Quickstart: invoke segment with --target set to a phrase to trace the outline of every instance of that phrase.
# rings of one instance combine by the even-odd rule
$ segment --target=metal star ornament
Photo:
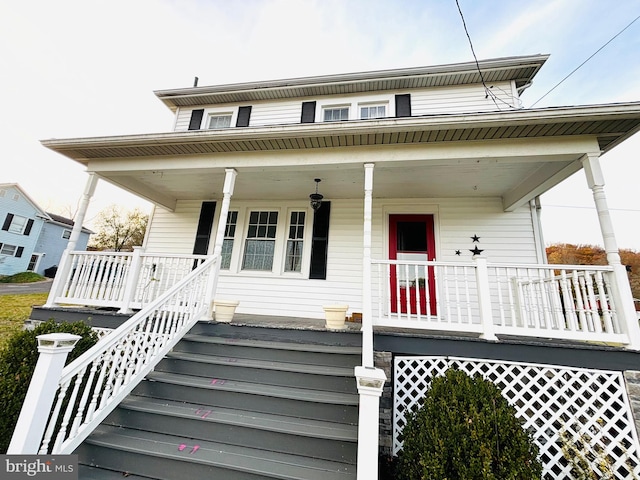
[[[478,236],[474,234],[474,236],[470,237],[474,243],[478,242],[479,243],[480,236],[479,238]]]
[[[455,253],[455,255],[459,256],[461,255],[461,251],[460,250],[456,250]]]
[[[478,246],[475,246],[474,249],[470,249],[470,251],[474,256],[476,255],[480,255],[484,250],[479,249]]]

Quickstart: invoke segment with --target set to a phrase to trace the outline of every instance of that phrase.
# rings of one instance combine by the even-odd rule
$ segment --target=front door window
[[[436,315],[435,281],[433,267],[427,266],[422,262],[435,260],[435,245],[433,215],[390,215],[389,226],[389,259],[401,261],[391,267],[391,311],[395,312],[428,315]]]

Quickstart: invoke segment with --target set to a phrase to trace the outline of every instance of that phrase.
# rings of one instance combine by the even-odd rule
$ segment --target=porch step
[[[312,480],[350,480],[355,478],[355,466],[339,462],[333,462],[319,459],[215,442],[196,440],[190,437],[182,437],[126,428],[101,425],[84,444],[84,448],[90,449],[89,453],[80,452],[83,457],[89,456],[92,464],[111,469],[160,480],[217,478],[240,480],[253,480],[266,478]]]
[[[109,480],[124,471],[134,478],[164,479],[213,477],[234,480],[265,479],[346,480],[355,479],[357,444],[358,399],[353,368],[361,362],[360,335],[346,332],[312,331],[216,324],[198,324],[156,368],[77,450],[82,465],[81,479]]]

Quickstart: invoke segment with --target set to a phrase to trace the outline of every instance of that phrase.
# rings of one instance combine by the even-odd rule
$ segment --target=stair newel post
[[[144,252],[144,248],[140,246],[133,247],[133,256],[127,272],[123,296],[123,303],[118,313],[130,314],[133,310],[129,307],[134,299],[142,267],[142,255]]]
[[[237,170],[228,167],[225,171],[225,179],[223,189],[223,199],[219,216],[213,254],[216,258],[216,263],[209,277],[206,291],[205,304],[209,306],[207,316],[207,320],[213,320],[213,302],[215,295],[220,269],[221,255],[227,219],[231,198],[233,194],[237,175]]]
[[[479,256],[473,256],[476,263],[476,280],[481,323],[483,327],[483,332],[480,337],[487,340],[497,341],[498,339],[495,334],[495,328],[493,322],[491,302],[490,297],[489,278],[486,258]]]
[[[6,454],[37,454],[56,395],[60,378],[69,352],[71,352],[81,336],[64,333],[51,333],[51,334],[37,336],[39,357],[8,449]]]

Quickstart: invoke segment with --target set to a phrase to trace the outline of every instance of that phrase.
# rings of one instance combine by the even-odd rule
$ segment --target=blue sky
[[[14,1],[0,0],[0,88],[3,93],[4,115],[0,116],[0,155],[2,167],[0,183],[17,182],[44,208],[63,214],[74,210],[87,178],[81,166],[40,146],[40,139],[170,131],[173,115],[152,95],[154,90],[192,86],[194,75],[204,85],[471,61],[473,57],[454,0],[235,0],[56,0]],[[523,96],[523,105],[528,108],[570,72],[640,14],[640,0],[459,0],[477,55],[480,59],[542,53],[552,56]],[[541,102],[536,107],[640,101],[640,19]],[[602,158],[608,199],[620,247],[640,250],[640,134]],[[546,242],[601,243],[596,213],[582,172],[542,197],[545,238]],[[147,204],[100,181],[90,212],[90,218],[112,202],[149,209]]]

